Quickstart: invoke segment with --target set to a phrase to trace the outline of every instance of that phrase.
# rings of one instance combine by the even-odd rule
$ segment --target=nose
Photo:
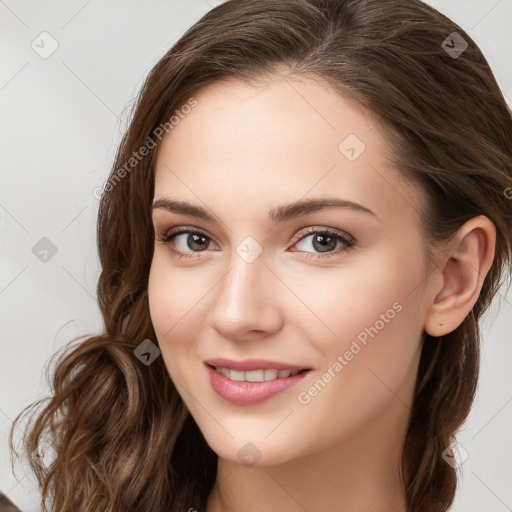
[[[234,252],[229,270],[212,291],[212,304],[208,319],[211,326],[226,338],[236,340],[252,338],[258,332],[260,336],[277,332],[282,324],[281,310],[279,306],[279,280],[269,268],[263,254],[254,261],[248,262]]]

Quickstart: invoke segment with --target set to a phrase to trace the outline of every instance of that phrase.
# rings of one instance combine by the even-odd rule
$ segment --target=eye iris
[[[336,238],[329,235],[321,234],[316,234],[313,238],[313,247],[320,252],[327,252],[336,248],[336,242],[337,242]],[[318,242],[321,245],[317,245],[317,240]]]
[[[194,250],[203,250],[207,248],[207,245],[206,241],[207,237],[200,235],[196,233],[192,233],[194,234],[190,234],[187,238],[187,245],[189,249]],[[190,241],[191,237],[192,239],[192,244]],[[202,246],[206,243],[206,245],[206,247]]]

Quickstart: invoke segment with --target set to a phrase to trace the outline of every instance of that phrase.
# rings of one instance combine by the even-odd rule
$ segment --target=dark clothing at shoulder
[[[17,507],[14,504],[4,493],[0,492],[0,512],[21,512],[21,510]]]

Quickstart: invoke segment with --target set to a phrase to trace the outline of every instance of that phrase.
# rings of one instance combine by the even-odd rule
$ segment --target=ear
[[[448,244],[448,249],[442,250],[437,259],[437,266],[442,274],[442,279],[435,282],[441,284],[432,292],[433,298],[428,307],[424,328],[429,335],[436,337],[442,336],[451,332],[459,326],[470,312],[478,298],[485,278],[492,264],[494,258],[496,237],[496,229],[494,223],[482,215],[468,220],[457,232]]]

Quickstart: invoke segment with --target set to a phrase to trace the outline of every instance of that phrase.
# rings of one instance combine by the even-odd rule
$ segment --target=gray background
[[[97,333],[103,324],[96,305],[95,290],[99,269],[95,243],[95,226],[98,189],[106,179],[134,97],[148,71],[182,33],[220,0],[126,1],[73,0],[65,2],[33,0],[0,0],[1,32],[1,56],[0,97],[2,121],[0,212],[1,259],[0,284],[1,327],[0,388],[0,487],[26,512],[39,511],[37,487],[26,467],[18,466],[17,479],[11,473],[6,440],[12,418],[27,404],[47,393],[43,369],[49,357],[73,336]],[[471,416],[457,439],[469,456],[460,467],[461,482],[453,510],[459,512],[512,511],[512,371],[512,346],[509,339],[512,328],[512,293],[502,294],[483,324],[483,348],[480,387]],[[456,21],[476,40],[487,58],[508,101],[512,106],[512,34],[512,0],[429,0],[432,5]],[[35,245],[46,236],[58,250],[43,263],[32,251]],[[55,52],[47,57],[52,45],[59,44]],[[45,30],[51,36],[39,36]]]

